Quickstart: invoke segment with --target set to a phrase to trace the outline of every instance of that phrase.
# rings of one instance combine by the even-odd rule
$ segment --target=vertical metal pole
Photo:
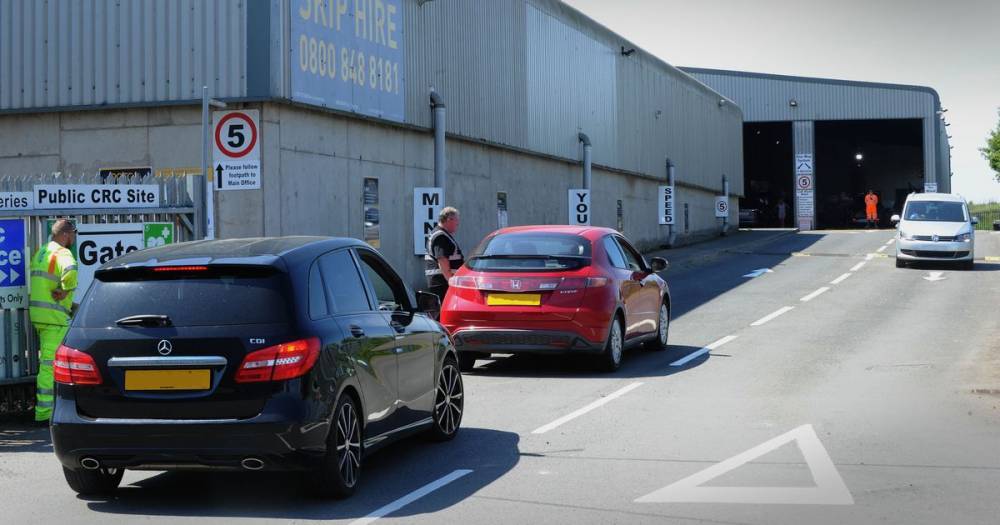
[[[583,133],[579,133],[578,136],[579,141],[583,143],[583,189],[591,189],[592,177],[592,144],[588,136]]]
[[[215,238],[214,209],[214,193],[212,183],[209,178],[210,169],[209,160],[209,152],[211,148],[211,144],[209,114],[209,98],[207,85],[203,86],[202,107],[202,174],[204,179],[203,190],[204,226],[202,226],[199,220],[199,228],[203,228],[199,237],[210,240]]]
[[[442,205],[447,203],[446,187],[447,181],[446,135],[446,107],[442,97],[432,89],[430,93],[431,106],[433,111],[434,141],[434,186],[442,189]]]
[[[729,201],[729,184],[727,176],[724,173],[722,176],[723,194],[726,200],[727,206]],[[722,234],[726,235],[728,231],[729,218],[728,217],[729,213],[727,210],[727,216],[723,217],[723,221]]]

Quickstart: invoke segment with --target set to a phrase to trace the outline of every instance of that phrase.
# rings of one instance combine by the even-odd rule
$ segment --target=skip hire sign
[[[404,97],[405,63],[402,0],[291,0],[290,5],[291,53],[291,82],[292,100],[301,103],[338,109],[399,122],[405,120]]]

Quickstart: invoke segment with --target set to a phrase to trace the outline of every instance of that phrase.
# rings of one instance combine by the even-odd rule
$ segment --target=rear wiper
[[[122,326],[136,326],[159,327],[167,327],[172,326],[172,321],[169,316],[165,315],[151,314],[141,314],[124,317],[116,321],[116,324]]]

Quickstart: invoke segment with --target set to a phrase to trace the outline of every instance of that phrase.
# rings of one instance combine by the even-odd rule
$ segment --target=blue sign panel
[[[399,122],[404,120],[404,85],[405,75],[402,0],[292,0],[291,5],[291,85],[292,99],[301,103],[338,109]]]
[[[25,224],[23,219],[0,219],[0,287],[22,287],[27,285],[26,265],[30,255],[25,253]]]

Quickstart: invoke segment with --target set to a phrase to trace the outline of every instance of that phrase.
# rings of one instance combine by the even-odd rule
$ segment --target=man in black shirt
[[[425,274],[427,278],[429,291],[439,296],[443,302],[448,289],[448,282],[454,272],[464,264],[464,256],[454,236],[459,226],[459,211],[453,207],[446,207],[441,210],[438,223],[428,238],[425,258]]]

